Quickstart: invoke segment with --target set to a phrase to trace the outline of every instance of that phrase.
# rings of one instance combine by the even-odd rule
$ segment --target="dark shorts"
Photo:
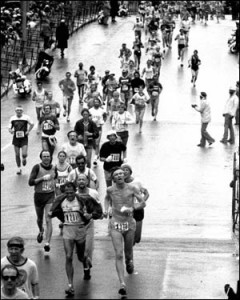
[[[53,192],[49,192],[51,193],[34,193],[34,202],[35,206],[40,208],[44,208],[46,204],[52,204],[55,198],[55,193]]]
[[[178,48],[179,50],[183,49],[185,46],[186,45],[180,44],[179,43]]]
[[[28,137],[20,138],[13,137],[13,139],[12,144],[17,147],[20,148],[26,145],[28,145]]]
[[[139,209],[141,210],[134,210],[133,216],[136,221],[142,221],[144,218],[144,209]]]

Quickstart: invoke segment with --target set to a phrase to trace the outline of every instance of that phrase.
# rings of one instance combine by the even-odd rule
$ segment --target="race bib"
[[[160,62],[160,58],[156,58],[155,60],[156,62]]]
[[[60,177],[58,178],[58,182],[60,185],[64,185],[66,183],[67,179],[66,177]]]
[[[80,221],[81,221],[79,212],[65,212],[64,215],[64,223],[67,224],[71,224],[80,223]]]
[[[122,88],[123,91],[127,91],[128,90],[128,86],[127,85],[123,85]]]
[[[52,181],[43,181],[42,184],[42,191],[51,191],[52,187]]]
[[[128,231],[129,229],[128,222],[122,223],[120,223],[114,222],[114,228],[119,231],[121,232]]]
[[[43,124],[43,129],[46,130],[51,130],[52,128],[52,126],[47,122]]]
[[[16,138],[24,138],[24,131],[16,131]]]
[[[112,156],[112,162],[119,162],[120,160],[120,154],[114,154],[110,155]]]

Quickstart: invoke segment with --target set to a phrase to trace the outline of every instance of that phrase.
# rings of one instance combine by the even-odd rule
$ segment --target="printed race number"
[[[129,229],[128,222],[122,223],[120,223],[114,222],[114,228],[117,230],[122,232],[123,231],[128,231]]]
[[[120,159],[120,154],[112,154],[112,162],[118,162]]]
[[[16,131],[16,138],[23,138],[24,136],[24,131]]]
[[[81,221],[80,218],[79,212],[68,212],[64,213],[64,223],[70,224],[71,222],[71,224],[78,223]]]
[[[50,191],[52,188],[52,181],[43,181],[42,184],[42,191]]]

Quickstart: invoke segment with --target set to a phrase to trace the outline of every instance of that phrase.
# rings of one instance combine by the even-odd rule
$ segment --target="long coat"
[[[68,48],[68,44],[69,32],[68,28],[66,24],[61,24],[57,27],[56,32],[57,49],[58,48],[63,49]]]

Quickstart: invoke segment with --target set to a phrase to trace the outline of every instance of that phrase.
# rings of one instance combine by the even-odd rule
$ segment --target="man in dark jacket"
[[[112,18],[112,22],[116,22],[115,18],[118,14],[119,9],[119,5],[117,0],[110,0],[110,4],[111,8],[110,13]]]
[[[97,139],[99,136],[99,132],[96,123],[91,120],[89,110],[87,109],[83,109],[81,113],[81,114],[83,118],[76,122],[74,129],[77,133],[78,137],[78,141],[83,144],[87,153],[87,165],[90,169],[91,163],[92,151],[94,143],[94,139]]]
[[[63,59],[64,55],[64,49],[67,48],[68,48],[68,44],[69,32],[68,27],[65,23],[65,20],[61,20],[59,25],[56,30],[56,34],[57,48],[60,48],[61,52],[61,56]]]

